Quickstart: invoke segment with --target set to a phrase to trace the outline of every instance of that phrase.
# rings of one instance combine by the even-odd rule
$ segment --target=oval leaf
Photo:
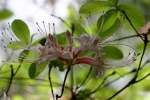
[[[13,14],[10,10],[6,9],[2,9],[1,11],[0,9],[0,20],[3,20],[8,18],[12,16]]]
[[[67,42],[67,40],[65,32],[57,34],[56,33],[56,38],[58,43],[62,45],[65,45]]]
[[[145,22],[144,16],[142,12],[134,6],[130,4],[121,4],[120,6],[119,4],[119,9],[120,9],[125,12],[127,16],[128,16],[130,20],[133,24],[135,28],[139,29],[140,27],[144,26],[144,22]]]
[[[116,48],[118,47],[110,46],[105,46],[104,48],[103,46],[103,51],[105,55],[106,58],[115,59],[122,59],[123,58],[123,54],[120,49]]]
[[[97,26],[99,27],[97,28],[100,28],[102,24],[102,30],[101,31],[103,32],[107,30],[113,26],[113,25],[116,21],[118,17],[118,14],[116,10],[111,10],[109,11],[104,15],[99,18]]]
[[[90,1],[92,2],[88,2],[81,6],[80,11],[78,11],[82,14],[88,14],[101,12],[106,11],[112,7],[112,4],[110,2],[106,1]]]
[[[110,36],[112,34],[117,31],[120,27],[120,21],[118,20],[116,20],[114,24],[111,26],[113,27],[111,27],[107,30],[103,32],[99,32],[99,36],[102,37]]]
[[[32,79],[36,77],[36,64],[34,63],[32,63],[29,68],[29,69],[28,73],[30,78]]]
[[[48,61],[43,61],[45,62],[37,63],[36,65],[37,71],[36,72],[36,76],[37,76],[42,72],[43,72],[46,67],[48,63]]]
[[[13,21],[11,25],[12,30],[15,34],[23,43],[28,44],[30,40],[30,32],[28,27],[25,22],[24,22],[21,20],[17,19]]]
[[[43,71],[48,63],[47,61],[37,64],[38,63],[32,63],[29,68],[28,72],[29,76],[31,79],[36,78],[42,71],[43,73]]]

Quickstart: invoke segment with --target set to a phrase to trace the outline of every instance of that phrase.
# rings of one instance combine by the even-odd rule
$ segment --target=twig
[[[12,82],[15,76],[19,70],[21,66],[21,64],[19,64],[19,66],[17,68],[15,72],[14,71],[13,65],[10,65],[11,70],[11,74],[9,82],[8,87],[6,91],[6,95],[8,96],[8,93],[12,84]],[[0,97],[2,96],[1,94]]]
[[[10,65],[11,71],[11,76],[9,82],[8,87],[6,91],[6,95],[8,96],[8,93],[10,89],[13,79],[15,74],[14,73],[13,65]]]
[[[48,73],[48,77],[51,90],[53,98],[53,100],[55,100],[54,91],[53,92],[53,87],[50,75],[52,68],[52,67],[49,63],[48,67],[49,67]]]
[[[17,74],[22,64],[21,62],[14,73],[14,76]]]
[[[70,70],[71,69],[70,66],[69,66],[66,72],[63,83],[61,91],[61,94],[59,96],[57,93],[56,98],[56,100],[58,100],[58,98],[61,98],[63,94],[64,90],[67,77]]]
[[[144,37],[144,46],[141,58],[139,64],[136,75],[135,74],[135,78],[137,78],[139,70],[140,70],[142,62],[142,60],[144,56],[148,42],[147,34],[145,34]]]
[[[131,26],[136,33],[136,34],[140,36],[141,40],[143,40],[144,42],[144,40],[140,34],[135,27],[128,16],[125,11],[118,8],[124,15]]]
[[[140,79],[134,82],[137,83],[143,80],[149,76],[150,76],[150,73],[149,73]]]
[[[121,92],[131,85],[133,85],[143,80],[149,76],[150,76],[150,73],[149,73],[140,79],[136,81],[132,81],[132,80],[124,87],[117,92],[110,98],[107,99],[110,100]]]
[[[144,34],[140,34],[138,35],[132,35],[123,37],[116,39],[104,42],[105,43],[113,42],[123,40],[136,37],[141,36]]]

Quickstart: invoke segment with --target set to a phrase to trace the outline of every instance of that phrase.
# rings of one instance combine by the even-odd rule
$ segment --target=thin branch
[[[132,81],[132,80],[124,87],[121,89],[110,98],[107,99],[110,100],[121,92],[131,85],[135,84],[143,80],[149,76],[150,76],[150,73],[149,73],[140,79],[136,81]]]
[[[136,72],[135,76],[126,84],[128,85],[126,85],[114,94],[106,100],[110,100],[119,94],[124,90],[129,87],[129,86],[134,84],[136,81],[135,81],[138,75],[139,71],[141,67],[142,61],[146,50],[147,42],[148,44],[147,38],[144,42],[144,46],[143,50],[139,64],[137,69]]]
[[[145,34],[144,37],[144,46],[141,58],[139,64],[135,78],[137,78],[138,74],[139,71],[142,63],[142,60],[144,56],[146,49],[148,41],[147,34]]]
[[[140,34],[138,35],[132,35],[119,38],[112,40],[104,42],[105,43],[113,42],[123,40],[127,39],[132,38],[138,37],[143,35],[144,34]]]
[[[15,72],[14,71],[13,65],[10,65],[11,70],[11,74],[8,86],[6,92],[7,97],[8,95],[8,93],[12,84],[12,82],[15,76],[19,70],[21,66],[21,64],[19,64],[19,66],[17,68]],[[2,96],[1,94],[0,96]]]
[[[130,86],[132,82],[132,79],[127,85],[122,88],[113,95],[106,100],[110,100],[119,94],[124,90]]]
[[[131,26],[136,33],[136,34],[140,36],[141,40],[143,40],[144,42],[144,40],[140,34],[135,27],[128,16],[125,11],[118,8],[123,14],[124,15]]]
[[[134,82],[137,83],[145,79],[149,76],[150,76],[150,73],[149,73],[140,79]]]
[[[13,65],[10,65],[11,71],[11,75],[10,79],[7,90],[6,89],[6,94],[8,97],[8,93],[12,84],[13,79],[15,74],[14,73]]]
[[[61,98],[63,94],[64,90],[67,77],[69,72],[71,68],[70,66],[69,66],[66,72],[63,83],[61,91],[61,94],[59,96],[57,93],[56,97],[56,100],[58,100],[58,98]]]
[[[17,74],[22,64],[20,63],[15,72],[14,71],[14,76]]]
[[[55,100],[54,91],[53,92],[53,87],[50,75],[52,68],[52,67],[49,63],[48,67],[49,67],[48,73],[48,77],[51,90],[52,96],[53,96],[53,100]]]

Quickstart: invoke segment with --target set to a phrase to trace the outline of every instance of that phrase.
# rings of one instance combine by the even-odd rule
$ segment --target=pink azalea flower
[[[79,64],[86,64],[92,66],[95,70],[97,75],[101,75],[106,69],[110,68],[112,68],[107,66],[114,66],[118,64],[119,63],[115,63],[111,65],[108,63],[103,59],[100,45],[98,45],[102,42],[97,38],[92,36],[82,35],[78,37],[74,38],[70,32],[66,32],[66,35],[68,42],[67,46],[61,46],[57,41],[55,37],[55,35],[51,35],[51,34],[48,35],[46,44],[42,47],[39,48],[40,52],[40,61],[42,61],[49,60],[47,61],[59,60],[63,62],[68,66],[71,66]],[[119,61],[121,62],[125,62],[125,64],[125,65],[127,64],[126,62],[128,62],[132,63],[134,60],[133,61],[130,56],[130,59],[129,57]],[[84,52],[87,51],[94,53],[94,56],[85,55],[83,56],[82,57],[81,53]],[[79,47],[74,47],[73,43],[74,41],[74,40],[79,43]],[[134,56],[133,59],[135,59]],[[121,65],[123,65],[122,63]]]

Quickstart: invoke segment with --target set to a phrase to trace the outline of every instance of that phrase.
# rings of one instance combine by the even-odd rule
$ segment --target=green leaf
[[[112,46],[105,46],[104,48],[103,46],[103,51],[105,55],[106,58],[115,59],[122,59],[123,58],[123,54],[121,50],[116,47]]]
[[[30,41],[30,32],[28,27],[25,22],[19,19],[17,19],[13,21],[11,25],[12,30],[15,34],[23,43],[28,44]]]
[[[101,26],[102,23],[102,32],[106,31],[107,30],[113,26],[113,25],[116,21],[118,17],[118,14],[116,10],[112,10],[108,11],[105,15],[103,15],[98,19],[97,26],[99,29]]]
[[[3,9],[1,10],[0,11],[0,20],[4,20],[12,16],[14,14],[8,9]]]
[[[67,44],[67,38],[65,32],[57,34],[56,33],[56,38],[59,44],[63,45]]]
[[[43,72],[45,68],[48,64],[48,61],[43,61],[45,62],[37,63],[36,66],[37,66],[36,69],[37,67],[36,76],[37,76],[42,72]]]
[[[48,63],[48,61],[44,61],[46,62],[36,63],[32,63],[29,68],[28,73],[30,78],[33,79],[37,77],[42,71],[43,73],[43,71],[47,65]]]
[[[102,37],[110,36],[112,34],[118,30],[120,26],[120,21],[118,20],[116,20],[112,27],[111,27],[107,30],[103,32],[99,32],[99,36]]]
[[[36,72],[37,68],[36,67],[36,63],[32,63],[29,68],[29,69],[28,73],[30,78],[33,79],[36,77]]]
[[[92,35],[97,34],[98,30],[97,25],[97,21],[96,20],[92,22],[88,25],[85,25],[84,28],[86,32],[82,32],[82,33],[86,33],[90,35]]]
[[[66,20],[67,24],[68,22],[68,27],[66,24],[66,28],[71,32],[73,28],[73,34],[78,36],[79,35],[83,33],[86,33],[84,28],[82,24],[84,23],[83,17],[82,19],[81,16],[78,15],[78,13],[75,8],[71,5],[68,7],[68,16]]]
[[[111,34],[109,33],[112,33],[118,29],[119,25],[117,24],[119,24],[118,17],[118,11],[114,10],[109,10],[109,11],[104,14],[105,15],[100,16],[100,17],[97,22],[97,26],[99,30],[99,35],[103,37],[103,36],[107,36]]]
[[[129,4],[122,4],[117,7],[122,10],[124,15],[126,14],[131,22],[133,23],[134,27],[138,29],[142,27],[143,25],[144,27],[144,23],[145,21],[143,13],[133,5]]]
[[[90,1],[92,2],[88,2],[81,6],[80,11],[78,11],[82,14],[86,14],[97,13],[106,11],[112,7],[112,4],[110,2],[106,1]]]
[[[85,27],[82,25],[82,20],[75,20],[73,24],[74,24],[74,30],[75,28],[74,32],[74,35],[78,36],[82,34],[82,33],[86,33]]]
[[[26,45],[23,43],[19,41],[15,41],[10,43],[7,45],[7,47],[12,49],[15,50],[24,48]]]

